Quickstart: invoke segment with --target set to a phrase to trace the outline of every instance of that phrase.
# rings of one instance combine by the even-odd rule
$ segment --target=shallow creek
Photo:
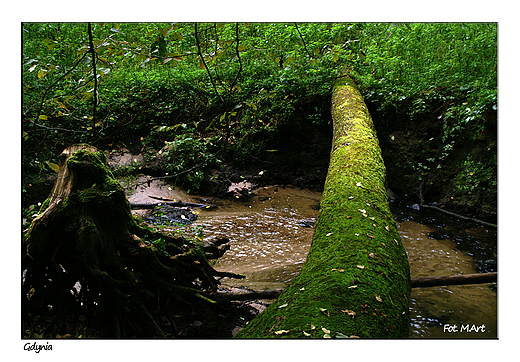
[[[149,192],[153,195],[211,204],[211,209],[200,209],[198,220],[185,228],[202,227],[206,239],[218,236],[229,237],[231,248],[214,265],[215,269],[245,274],[247,278],[240,280],[224,278],[222,282],[223,287],[240,286],[258,290],[282,288],[296,276],[305,261],[313,235],[313,225],[317,218],[321,193],[289,187],[273,186],[256,190],[255,196],[246,200],[219,199],[199,197],[193,197],[165,185],[156,187],[155,193],[149,190],[138,190],[129,198],[136,200]],[[489,271],[489,265],[496,266],[496,254],[482,246],[474,235],[465,238],[460,236],[460,227],[478,236],[488,232],[482,228],[467,225],[459,226],[457,220],[451,220],[450,226],[437,220],[437,216],[419,217],[417,212],[404,206],[394,213],[403,242],[409,257],[412,278],[420,277],[465,274]],[[411,321],[410,338],[497,338],[497,290],[489,284],[471,285],[412,289],[410,309]],[[473,242],[473,249],[467,249],[464,240]],[[476,262],[475,249],[479,250],[479,263]],[[496,231],[489,239],[496,241]]]

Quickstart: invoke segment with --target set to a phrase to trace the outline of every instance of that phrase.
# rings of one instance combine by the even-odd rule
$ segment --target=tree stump
[[[201,242],[172,237],[157,232],[141,223],[133,217],[123,188],[114,178],[107,166],[105,155],[92,146],[81,144],[66,148],[59,157],[60,170],[52,192],[42,206],[38,215],[23,238],[22,259],[22,315],[24,337],[53,337],[67,335],[111,338],[138,337],[145,338],[183,335],[184,331],[179,326],[179,316],[207,313],[215,303],[204,295],[218,287],[217,276],[244,277],[236,274],[218,272],[211,267]]]

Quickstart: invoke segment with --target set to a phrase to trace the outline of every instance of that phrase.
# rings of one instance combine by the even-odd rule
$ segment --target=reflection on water
[[[194,225],[202,225],[207,239],[216,236],[225,236],[231,240],[231,249],[218,259],[214,267],[218,270],[235,272],[245,274],[247,278],[240,280],[224,280],[223,285],[243,286],[256,290],[283,288],[286,283],[293,279],[299,272],[309,250],[313,232],[312,226],[316,220],[321,194],[316,192],[291,188],[272,187],[260,189],[256,193],[256,197],[246,202],[241,201],[227,202],[215,211],[202,211],[198,220]]]
[[[203,225],[206,237],[225,236],[231,240],[231,249],[218,259],[214,267],[218,270],[245,274],[247,278],[240,280],[223,279],[223,286],[245,286],[256,290],[282,288],[297,275],[306,258],[313,234],[312,224],[316,221],[318,204],[321,198],[321,193],[287,187],[271,187],[258,190],[255,197],[247,201],[234,200],[220,201],[220,207],[213,211],[202,211],[195,225]],[[497,338],[497,294],[488,284],[427,288],[416,288],[412,290],[410,307],[411,319],[410,338]],[[444,224],[430,227],[400,215],[398,227],[409,258],[412,278],[430,276],[469,274],[489,270],[482,270],[482,263],[476,263],[475,251],[478,245],[469,250],[461,251],[463,243],[453,241],[448,237],[459,238],[453,231],[438,237],[439,231],[452,230]],[[491,262],[489,256],[484,255],[480,260]],[[471,243],[478,243],[475,238],[470,238]]]
[[[412,288],[410,310],[412,323],[409,337],[434,338],[497,338],[497,301],[496,292],[492,291],[486,283],[479,285],[466,285],[425,288]],[[439,240],[433,239],[427,236],[435,230],[413,221],[398,222],[399,232],[408,255],[412,278],[431,276],[470,274],[476,273],[476,264],[471,256],[458,250],[455,243],[449,239]],[[484,332],[468,332],[473,325],[478,326],[485,325]],[[454,326],[453,332],[448,332],[449,327],[444,325]]]

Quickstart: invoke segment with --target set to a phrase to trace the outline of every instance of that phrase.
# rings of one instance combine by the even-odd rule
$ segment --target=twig
[[[95,129],[96,119],[96,113],[98,101],[97,86],[97,81],[96,58],[97,54],[96,52],[93,43],[93,38],[92,34],[91,23],[88,23],[89,46],[89,51],[92,55],[92,63],[94,78],[94,86],[93,93],[94,91],[93,102],[92,127],[93,131]]]
[[[309,56],[310,58],[314,58],[308,50],[304,38],[301,33],[298,27],[297,23],[295,23],[295,26],[298,33],[303,43],[303,45],[304,49]]]

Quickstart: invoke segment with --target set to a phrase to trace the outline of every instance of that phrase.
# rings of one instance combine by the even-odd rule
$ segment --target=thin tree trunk
[[[332,98],[332,110],[334,126],[334,135],[329,167],[318,217],[310,251],[301,272],[274,303],[245,327],[236,337],[243,338],[268,338],[272,337],[307,338],[353,337],[366,338],[399,338],[408,336],[409,316],[410,275],[408,260],[395,223],[390,212],[385,189],[386,172],[376,134],[369,112],[355,83],[348,75],[336,81]]]
[[[491,272],[489,273],[468,274],[464,275],[445,276],[435,277],[427,277],[415,278],[411,280],[412,288],[425,287],[430,287],[452,285],[480,284],[488,283],[492,283],[497,281],[497,272]]]

